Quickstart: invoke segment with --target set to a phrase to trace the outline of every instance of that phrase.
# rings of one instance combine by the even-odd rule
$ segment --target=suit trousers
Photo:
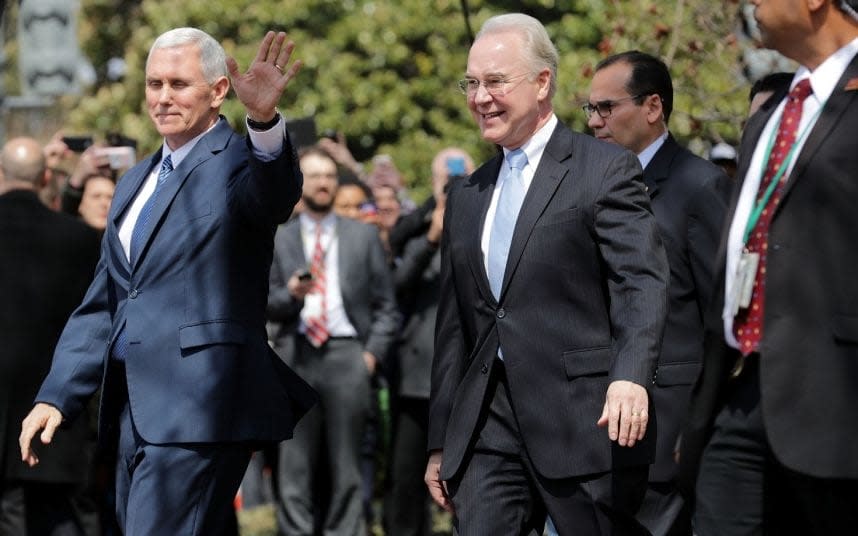
[[[145,536],[157,534],[186,535],[238,535],[233,501],[252,454],[252,446],[243,443],[223,444],[176,444],[156,445],[146,442],[138,433],[131,413],[127,393],[118,417],[118,443],[115,480],[116,513],[119,526],[125,536]],[[122,365],[111,362],[113,383],[125,377]],[[188,426],[193,426],[194,416],[188,416]]]
[[[800,534],[804,536],[844,534],[853,534],[858,526],[858,480],[817,478],[791,471],[776,460],[767,440],[760,399],[759,355],[751,353],[740,376],[728,385],[724,405],[716,416],[712,436],[703,452],[696,488],[696,504],[693,524],[696,536],[773,535]]]
[[[477,425],[476,438],[462,469],[448,484],[448,492],[455,509],[454,526],[459,536],[541,535],[546,521],[546,514],[550,515],[560,536],[647,536],[648,532],[635,521],[634,515],[645,493],[648,473],[648,466],[621,469],[605,473],[560,479],[544,478],[535,470],[526,452],[509,394],[509,388],[502,360],[496,360],[493,364],[484,407]]]
[[[95,501],[81,483],[59,483],[28,481],[4,481],[0,487],[0,535],[81,536],[96,536],[102,533]]]
[[[370,412],[370,376],[362,356],[363,346],[357,339],[329,339],[321,348],[315,348],[302,337],[296,348],[295,361],[289,365],[319,393],[320,401],[296,426],[293,439],[284,442],[279,446],[277,485],[277,516],[280,533],[289,536],[310,536],[321,533],[327,536],[353,536],[366,533],[362,501],[361,446],[365,424]],[[319,474],[330,475],[330,486],[318,482]],[[316,493],[316,484],[330,491],[326,494]],[[313,525],[323,518],[321,530]]]

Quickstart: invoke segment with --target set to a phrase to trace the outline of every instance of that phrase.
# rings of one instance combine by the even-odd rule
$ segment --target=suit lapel
[[[349,234],[348,228],[344,223],[342,217],[336,216],[334,231],[335,235],[338,255],[337,266],[339,276],[340,290],[344,300],[347,293],[346,290],[351,280],[349,272],[355,258],[357,258],[352,252],[352,246],[356,246],[355,242]]]
[[[671,134],[669,134],[665,141],[655,154],[643,172],[642,178],[647,188],[647,193],[651,199],[655,197],[659,190],[659,183],[668,178],[672,162],[680,147]]]
[[[467,205],[462,207],[461,211],[468,220],[462,228],[467,229],[467,247],[469,263],[481,293],[487,302],[494,302],[495,298],[492,294],[485,267],[485,261],[482,252],[482,237],[487,215],[503,157],[501,152],[476,171],[467,179],[460,192],[463,200]]]
[[[822,112],[817,120],[799,154],[795,165],[783,190],[781,202],[775,208],[775,215],[779,211],[796,182],[800,180],[811,159],[817,154],[820,146],[837,124],[847,115],[847,111],[858,93],[855,89],[846,90],[846,85],[858,76],[858,55],[850,63],[828,100],[824,104]]]
[[[571,138],[568,130],[562,125],[558,124],[547,145],[519,213],[513,235],[501,290],[501,299],[518,265],[525,247],[536,223],[551,199],[568,171],[568,167],[560,164],[570,156]]]
[[[217,125],[207,135],[203,136],[192,150],[170,174],[158,194],[154,202],[148,223],[142,234],[142,244],[134,266],[135,269],[145,259],[149,245],[155,233],[176,195],[188,179],[192,171],[198,166],[225,148],[232,131],[225,120],[221,119]]]
[[[159,150],[135,166],[125,174],[119,182],[122,186],[117,186],[116,193],[111,205],[109,223],[117,232],[122,219],[135,198],[143,183],[149,175],[154,165],[160,161],[161,150]]]

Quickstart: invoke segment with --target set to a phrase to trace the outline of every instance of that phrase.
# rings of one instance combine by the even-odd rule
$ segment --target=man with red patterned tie
[[[321,403],[309,413],[295,431],[294,439],[280,445],[277,514],[281,533],[292,535],[311,535],[322,531],[313,524],[322,521],[325,534],[349,536],[365,533],[361,491],[360,450],[364,427],[371,408],[370,380],[378,365],[391,348],[399,323],[391,275],[377,230],[374,226],[338,216],[332,210],[337,188],[337,167],[333,159],[318,147],[312,147],[301,152],[299,161],[304,180],[302,197],[305,208],[302,213],[278,230],[271,273],[268,316],[274,328],[275,350],[318,391]],[[329,497],[317,504],[317,499],[325,496],[313,491],[313,485],[318,481],[316,467],[329,466]],[[324,520],[317,519],[324,509]]]
[[[858,432],[854,411],[858,404],[858,282],[851,267],[857,260],[852,246],[858,225],[855,139],[858,123],[858,0],[754,0],[755,14],[765,44],[801,64],[790,85],[773,95],[749,121],[742,142],[737,178],[743,181],[729,211],[718,262],[720,269],[715,302],[708,317],[704,368],[693,394],[690,420],[683,437],[681,463],[686,492],[696,491],[695,531],[698,535],[777,534],[827,535],[853,533],[858,522],[858,458],[855,454]]]

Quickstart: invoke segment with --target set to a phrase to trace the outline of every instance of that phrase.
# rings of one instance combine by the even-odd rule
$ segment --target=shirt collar
[[[185,159],[199,141],[215,127],[224,118],[219,118],[210,128],[190,140],[175,151],[171,150],[165,140],[162,145],[161,163],[167,156],[171,156],[171,162],[174,169],[179,166],[181,162]],[[159,165],[156,169],[160,169],[160,162]]]
[[[548,121],[524,144],[520,147],[526,155],[528,159],[528,164],[532,170],[536,170],[545,148],[558,123],[557,117],[552,113]],[[504,147],[504,159],[509,154],[510,150]]]
[[[653,142],[640,153],[637,155],[641,165],[642,169],[645,169],[657,152],[662,147],[668,136],[668,131],[664,131],[661,135],[656,138]]]
[[[334,212],[330,212],[320,220],[316,220],[305,213],[301,213],[299,216],[299,221],[303,233],[312,235],[315,234],[317,226],[320,225],[324,234],[328,234],[334,228],[336,220],[336,216]]]
[[[827,100],[833,92],[836,85],[846,70],[849,64],[858,52],[858,37],[830,56],[812,72],[804,66],[799,67],[789,88],[794,88],[802,79],[809,78],[814,97],[820,102]]]

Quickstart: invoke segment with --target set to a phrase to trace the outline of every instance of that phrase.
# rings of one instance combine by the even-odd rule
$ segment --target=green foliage
[[[76,131],[120,131],[141,141],[142,151],[154,150],[160,142],[142,106],[145,58],[153,37],[174,26],[197,26],[215,36],[243,68],[247,68],[266,29],[285,30],[297,45],[295,53],[306,65],[285,93],[279,108],[289,118],[314,116],[319,130],[334,129],[343,132],[356,158],[365,161],[378,152],[390,153],[418,195],[428,193],[429,164],[434,153],[448,145],[462,146],[480,162],[492,154],[494,147],[482,141],[455,83],[464,72],[470,40],[460,0],[303,0],[297,3],[274,0],[83,0],[80,17],[83,48],[101,76],[99,82],[86,97],[67,101],[68,121]],[[732,32],[739,0],[719,2],[700,0],[469,0],[470,26],[476,32],[485,18],[516,9],[538,17],[546,26],[561,53],[555,109],[558,116],[576,129],[587,130],[580,107],[586,98],[594,64],[610,53],[635,48],[664,57],[672,71],[677,95],[671,129],[680,140],[736,139],[745,108],[746,82],[741,74],[740,53]],[[109,57],[121,54],[128,64],[128,75],[120,82],[105,82],[103,65]],[[243,109],[234,97],[222,109],[233,125],[243,128]]]

